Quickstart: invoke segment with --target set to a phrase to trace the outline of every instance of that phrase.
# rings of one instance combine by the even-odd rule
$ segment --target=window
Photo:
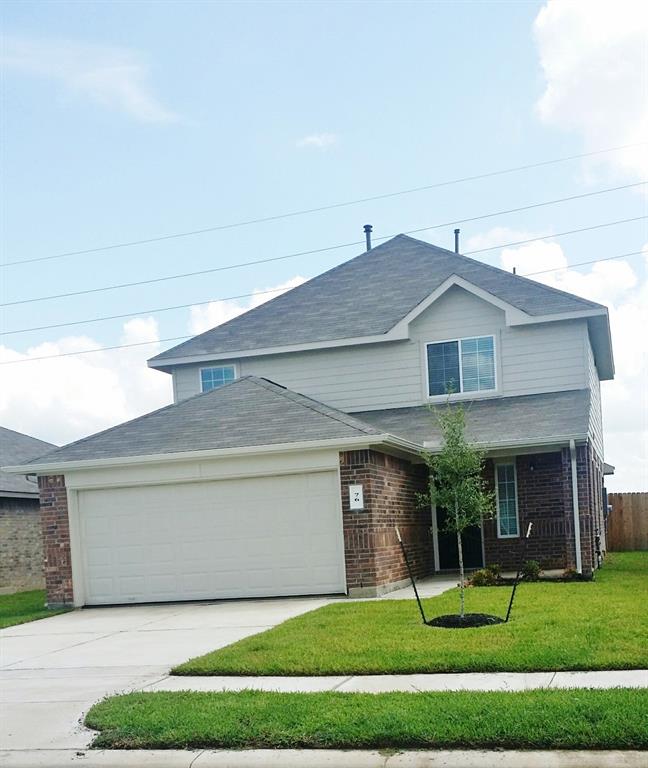
[[[236,379],[234,365],[226,365],[217,367],[203,368],[200,371],[201,385],[201,391],[206,392],[220,387]]]
[[[497,519],[498,538],[519,537],[519,527],[517,501],[516,472],[515,463],[509,463],[499,463],[495,465],[496,477]]]
[[[433,396],[454,393],[495,390],[495,360],[493,335],[427,344],[428,386],[429,396]]]

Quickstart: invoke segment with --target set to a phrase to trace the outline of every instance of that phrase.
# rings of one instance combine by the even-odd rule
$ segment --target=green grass
[[[102,731],[92,745],[98,748],[144,749],[233,748],[453,748],[648,749],[648,689],[613,689],[609,690],[540,690],[520,692],[457,692],[364,694],[354,693],[279,693],[247,691],[237,693],[171,692],[134,693],[111,698],[94,705],[84,720],[88,727]]]
[[[50,610],[45,607],[45,590],[33,590],[0,596],[0,629],[44,618],[64,612],[69,609]]]
[[[172,673],[183,675],[329,675],[451,672],[628,669],[648,667],[648,552],[610,554],[594,582],[521,584],[510,623],[473,629],[446,629],[423,626],[414,601],[339,602],[292,619],[272,629],[180,665]],[[470,589],[467,593],[467,611],[505,615],[511,590],[500,587]],[[458,589],[424,601],[428,618],[458,611]]]

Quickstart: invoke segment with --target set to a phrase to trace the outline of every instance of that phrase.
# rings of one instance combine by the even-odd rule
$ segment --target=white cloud
[[[24,73],[52,79],[60,83],[67,92],[86,98],[107,108],[124,112],[140,122],[161,123],[176,121],[178,116],[163,106],[152,93],[148,80],[148,68],[138,54],[128,49],[94,45],[62,40],[40,40],[5,37],[1,62],[6,71],[11,69]]]
[[[263,289],[255,289],[252,296],[247,302],[243,302],[231,300],[227,301],[218,301],[191,307],[189,328],[191,333],[198,334],[222,324],[235,317],[305,282],[307,278],[296,276],[273,288]]]
[[[534,28],[540,59],[546,82],[545,90],[537,104],[538,114],[545,123],[582,135],[586,150],[593,150],[646,141],[648,134],[648,99],[646,95],[646,41],[648,37],[648,4],[643,0],[549,0],[536,17]],[[645,179],[648,172],[648,147],[644,146],[599,156],[595,161],[588,161],[589,169],[594,163],[604,164],[610,169],[632,179]]]
[[[605,453],[606,460],[616,466],[616,475],[606,480],[609,490],[629,491],[648,490],[648,346],[644,338],[648,327],[648,249],[647,245],[645,264],[638,273],[627,260],[599,262],[580,270],[567,268],[568,259],[560,245],[545,239],[517,247],[501,249],[498,265],[510,272],[515,265],[520,276],[545,270],[558,270],[532,276],[534,280],[606,305],[609,309],[616,373],[614,381],[602,383]],[[501,232],[492,230],[479,236],[477,242],[498,242]]]
[[[29,362],[19,362],[1,367],[2,385],[0,392],[0,424],[56,444],[63,444],[115,425],[167,404],[171,401],[171,376],[147,368],[146,359],[160,351],[160,343],[137,347]],[[0,346],[0,361],[20,360],[102,347],[100,343],[88,336],[67,336],[54,341],[41,343],[22,353],[5,346]],[[152,317],[132,319],[124,324],[120,344],[130,344],[159,339],[156,321]]]
[[[296,142],[297,147],[302,148],[313,148],[323,150],[327,149],[338,143],[338,137],[336,134],[323,132],[323,133],[313,134],[303,137]]]

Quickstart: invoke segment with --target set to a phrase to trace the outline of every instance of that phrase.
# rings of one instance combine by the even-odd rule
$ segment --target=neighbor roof
[[[451,276],[456,275],[530,315],[544,315],[604,308],[597,304],[405,235],[398,236],[223,324],[153,357],[149,362],[152,367],[164,367],[165,360],[328,341],[385,334]]]
[[[62,447],[47,456],[47,464],[141,456],[270,445],[285,443],[361,437],[381,434],[378,429],[355,418],[265,379],[252,376],[245,376],[220,388],[190,398]]]
[[[2,427],[0,427],[0,466],[19,465],[49,452],[56,446],[16,431]],[[38,497],[38,487],[23,476],[10,474],[0,471],[0,496],[25,497]]]
[[[588,436],[590,397],[589,390],[574,390],[564,392],[485,399],[463,403],[466,414],[466,434],[471,441],[480,445],[492,447],[522,444],[532,446],[556,440]],[[380,430],[434,450],[441,445],[441,434],[438,421],[427,406],[419,406],[394,409],[359,412],[352,415]]]

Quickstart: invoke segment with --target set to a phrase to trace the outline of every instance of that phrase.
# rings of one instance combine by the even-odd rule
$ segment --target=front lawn
[[[136,693],[114,697],[96,704],[86,716],[86,726],[102,731],[92,745],[99,748],[144,749],[237,748],[419,748],[600,749],[648,749],[648,689],[615,689],[607,690],[540,690],[520,692],[456,692],[367,694],[351,693],[278,693],[250,691],[236,693],[170,692]]]
[[[451,672],[628,669],[648,667],[648,551],[610,554],[594,582],[521,584],[510,623],[473,629],[446,629],[423,626],[414,601],[338,602],[288,621],[275,628],[187,662],[172,670],[177,675],[330,675]],[[467,611],[504,615],[511,590],[500,587],[470,589],[467,593]],[[428,618],[458,611],[458,589],[424,601]]]
[[[46,594],[44,590],[33,590],[0,596],[0,629],[44,618],[64,612],[69,609],[50,610],[45,607]]]

